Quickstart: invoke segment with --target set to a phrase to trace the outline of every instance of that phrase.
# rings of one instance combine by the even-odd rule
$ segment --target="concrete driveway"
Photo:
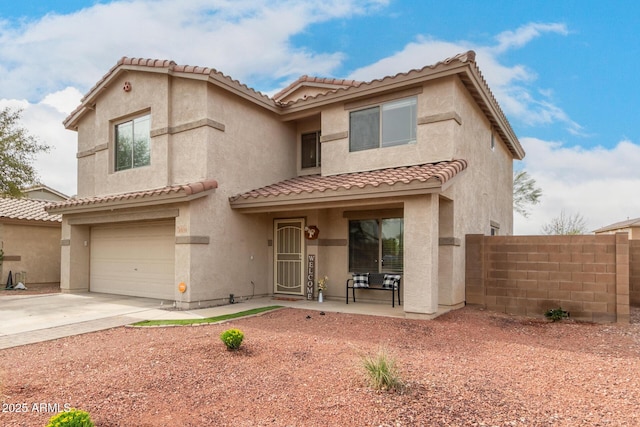
[[[164,318],[172,313],[161,308],[159,300],[105,294],[87,293],[85,294],[57,294],[4,296],[0,298],[0,349],[72,335],[115,327],[150,318]]]

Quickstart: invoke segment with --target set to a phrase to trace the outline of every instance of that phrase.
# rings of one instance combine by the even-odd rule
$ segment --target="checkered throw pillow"
[[[368,288],[369,286],[369,275],[368,273],[364,274],[360,274],[354,273],[353,276],[353,287],[356,288]]]
[[[402,277],[399,275],[385,274],[382,286],[384,288],[392,289],[397,289],[399,281]]]

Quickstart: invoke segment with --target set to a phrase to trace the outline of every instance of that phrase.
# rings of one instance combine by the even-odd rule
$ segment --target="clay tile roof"
[[[327,85],[332,86],[336,86],[336,89],[341,88],[356,87],[362,83],[361,81],[342,79],[330,78],[326,78],[303,75],[286,87],[274,95],[273,94],[273,99],[278,100],[286,94],[299,86],[302,86],[306,83]]]
[[[208,190],[217,188],[217,181],[213,180],[207,180],[199,182],[180,185],[176,185],[153,189],[102,196],[72,199],[66,201],[50,204],[45,208],[47,211],[60,209],[103,204],[114,202],[119,202],[132,201],[138,199],[146,199],[169,195],[181,195],[188,196],[200,193]]]
[[[51,202],[49,201],[40,200],[25,198],[0,198],[0,221],[4,219],[34,221],[53,222],[53,223],[63,221],[60,215],[49,214],[45,211],[45,207]]]
[[[119,68],[124,67],[146,67],[152,69],[164,69],[169,73],[180,73],[209,76],[213,80],[221,81],[225,84],[236,88],[240,91],[248,94],[254,98],[262,100],[266,102],[274,103],[274,101],[266,95],[220,72],[213,68],[197,66],[183,65],[178,65],[175,61],[158,59],[122,57],[81,99],[81,104],[64,119],[63,124],[68,127],[80,112],[87,107],[86,103],[102,86],[107,84],[112,77],[117,74]]]
[[[311,99],[318,98],[329,95],[336,92],[349,90],[352,87],[364,87],[371,86],[378,83],[397,79],[404,76],[421,73],[426,70],[439,68],[444,65],[448,65],[455,62],[475,64],[476,53],[472,50],[458,54],[454,56],[438,62],[434,64],[425,66],[419,69],[414,69],[381,78],[364,82],[350,81],[354,83],[346,85],[324,93],[320,93],[314,96],[304,99],[292,100],[282,105],[290,106],[297,103]],[[281,91],[281,93],[291,89],[291,86]],[[291,85],[300,84],[295,82]],[[273,97],[277,100],[277,95]]]
[[[230,201],[245,199],[265,197],[277,197],[296,194],[309,193],[307,194],[345,189],[375,187],[385,184],[392,186],[399,183],[408,184],[416,181],[423,182],[434,180],[443,184],[465,169],[468,165],[466,160],[460,159],[435,163],[384,169],[327,176],[315,175],[301,176],[297,177],[231,197]]]

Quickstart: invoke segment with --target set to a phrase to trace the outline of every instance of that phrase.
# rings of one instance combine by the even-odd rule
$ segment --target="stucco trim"
[[[439,246],[461,246],[461,240],[460,238],[450,237],[442,237],[440,238],[439,239]]]
[[[393,218],[402,217],[404,214],[404,208],[397,208],[395,209],[380,209],[358,210],[349,210],[343,212],[343,218],[348,219],[373,219],[381,217],[386,217]]]
[[[299,210],[315,208],[327,208],[368,205],[372,203],[383,203],[400,201],[405,197],[435,193],[440,193],[444,188],[438,183],[416,183],[407,185],[402,189],[384,184],[374,189],[361,189],[339,190],[329,194],[325,193],[313,194],[306,193],[300,195],[253,199],[239,199],[232,202],[231,207],[235,210],[242,211],[246,213],[259,213],[289,210]]]
[[[347,239],[319,239],[315,240],[308,240],[307,243],[308,246],[317,246],[328,247],[332,246],[337,247],[347,246],[349,244],[348,243]]]
[[[223,132],[225,131],[225,125],[221,123],[214,120],[207,118],[202,119],[190,122],[176,126],[160,128],[151,131],[150,134],[151,138],[169,134],[171,135],[187,131],[206,126],[210,127]]]
[[[322,143],[328,142],[331,141],[344,139],[348,138],[348,131],[343,131],[345,132],[340,132],[321,136],[320,141]]]
[[[76,155],[76,158],[81,158],[90,156],[95,154],[100,151],[103,151],[108,149],[108,145],[109,144],[105,143],[104,144],[100,144],[88,150],[78,152]]]
[[[208,245],[210,242],[210,237],[208,236],[196,236],[191,235],[187,236],[176,236],[175,243],[178,244],[203,244]]]
[[[386,94],[373,97],[363,100],[354,101],[354,102],[345,103],[344,108],[346,110],[352,110],[374,105],[381,104],[390,101],[418,95],[423,93],[423,87],[419,86],[395,92],[391,94]]]
[[[417,120],[417,124],[420,125],[435,123],[443,121],[454,120],[459,124],[457,125],[462,125],[462,118],[458,113],[454,111],[450,111],[450,112],[420,117]]]
[[[172,219],[179,216],[179,208],[170,208],[168,209],[148,211],[128,212],[121,212],[104,215],[97,215],[78,217],[73,217],[68,220],[69,225],[89,225],[120,222],[131,221],[144,221],[164,219]]]

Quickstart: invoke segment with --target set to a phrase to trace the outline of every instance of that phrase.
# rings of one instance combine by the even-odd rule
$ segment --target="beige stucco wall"
[[[27,288],[29,284],[52,283],[60,283],[60,246],[61,228],[59,224],[42,226],[36,225],[0,224],[0,230],[2,245],[4,251],[5,259],[2,263],[1,280],[5,284],[10,270],[14,273],[23,271],[27,273]]]
[[[349,110],[342,104],[331,107],[322,112],[322,136],[344,135],[344,138],[333,139],[323,142],[322,171],[324,175],[432,162],[449,159],[466,159],[469,165],[465,171],[457,176],[443,194],[447,201],[445,209],[450,218],[432,215],[433,226],[422,221],[421,225],[435,230],[434,238],[450,238],[447,245],[439,247],[441,273],[434,282],[442,281],[434,297],[443,306],[456,307],[464,303],[465,294],[464,275],[464,235],[473,233],[490,234],[492,223],[500,225],[499,234],[504,235],[512,234],[513,221],[512,206],[512,157],[506,146],[494,132],[495,148],[491,148],[492,129],[490,124],[457,77],[452,77],[425,84],[418,94],[418,119],[426,123],[418,125],[416,144],[362,151],[350,153],[348,136]],[[409,274],[404,281],[406,295],[411,296],[411,276],[418,271]],[[455,119],[430,120],[441,115],[458,117],[459,121]],[[372,103],[394,98],[386,96],[371,98]],[[405,229],[406,239],[413,239],[410,229]],[[415,202],[407,200],[405,204],[405,222],[407,213],[406,207]],[[367,100],[355,104],[359,108],[367,105]],[[444,220],[448,222],[439,227],[439,222]],[[411,263],[410,259],[405,258],[405,263]],[[431,275],[431,270],[422,273]],[[405,241],[406,248],[411,246]],[[346,225],[340,224],[346,230]]]
[[[445,113],[455,113],[456,107],[455,102],[456,88],[454,84],[456,79],[452,77],[440,81],[427,83],[421,88],[401,92],[398,94],[372,97],[347,104],[339,103],[322,111],[322,136],[330,139],[322,143],[323,156],[322,175],[328,175],[434,162],[451,159],[454,153],[453,142],[457,125],[454,119],[437,120],[433,117]],[[353,152],[349,152],[349,112],[381,103],[407,97],[417,97],[417,114],[418,122],[430,122],[417,125],[416,143],[412,144]]]
[[[115,221],[145,221],[172,210],[176,225],[176,300],[185,308],[224,302],[231,292],[239,298],[273,293],[273,220],[280,218],[304,218],[306,225],[317,225],[322,232],[319,241],[306,241],[306,253],[317,255],[316,275],[330,277],[328,298],[343,298],[348,271],[348,223],[344,211],[382,209],[391,206],[405,210],[405,268],[403,288],[405,311],[418,315],[435,313],[439,305],[453,307],[464,303],[464,235],[474,233],[489,234],[491,221],[500,224],[500,234],[512,234],[512,157],[496,134],[496,148],[491,150],[491,126],[457,77],[446,77],[401,92],[335,103],[318,112],[298,113],[297,119],[278,115],[204,81],[177,78],[167,75],[131,71],[119,76],[100,94],[94,110],[87,113],[78,124],[79,197],[127,192],[212,179],[218,180],[218,188],[201,198],[165,206],[151,206],[67,216],[63,229],[63,287],[68,290],[87,289],[89,277],[89,253],[84,241],[90,240],[91,224]],[[276,213],[246,214],[231,210],[228,197],[309,172],[300,169],[300,134],[320,129],[322,133],[322,174],[327,175],[465,158],[470,166],[455,178],[441,194],[427,194],[401,199],[369,199],[364,206],[348,201],[338,207]],[[349,112],[370,105],[410,96],[417,96],[417,143],[349,153]],[[116,122],[147,112],[152,115],[151,166],[113,173],[113,128]],[[387,293],[373,293],[366,298],[388,301]],[[186,282],[188,291],[181,295],[177,290],[177,283]],[[453,243],[442,248],[439,238],[450,238]],[[132,92],[123,91],[124,80],[132,84]]]
[[[202,198],[165,207],[145,207],[92,213],[68,215],[64,230],[63,260],[67,265],[62,274],[63,287],[70,291],[87,289],[89,277],[89,255],[86,248],[90,246],[90,225],[78,225],[78,221],[93,224],[115,221],[144,221],[146,217],[156,219],[163,209],[179,209],[176,219],[176,237],[207,237],[209,243],[177,243],[175,276],[177,301],[182,301],[186,307],[228,298],[231,292],[240,297],[272,293],[271,280],[265,273],[268,269],[269,256],[268,235],[271,229],[271,220],[265,217],[239,214],[231,210],[228,198],[236,194],[296,175],[296,124],[282,122],[275,114],[203,82],[146,73],[129,72],[112,83],[100,96],[95,111],[84,116],[78,126],[79,151],[86,153],[98,147],[97,152],[79,157],[79,195],[83,197],[135,191],[213,179],[218,180],[218,188]],[[133,116],[132,112],[149,112],[151,116],[151,166],[113,173],[113,126],[119,120]],[[187,292],[180,295],[176,288],[181,281],[187,283]],[[123,92],[124,80],[131,82],[132,92]],[[204,119],[215,125],[200,125]]]

